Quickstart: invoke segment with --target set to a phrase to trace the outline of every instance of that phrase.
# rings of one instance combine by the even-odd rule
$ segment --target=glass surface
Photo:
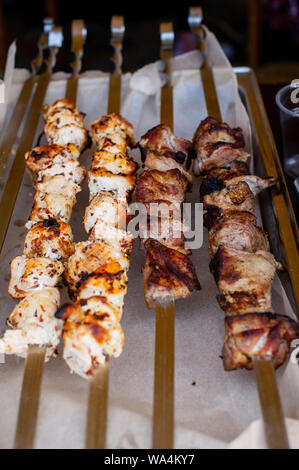
[[[284,170],[290,177],[295,178],[299,176],[299,87],[297,82],[292,85],[288,85],[279,90],[276,96],[276,102],[280,110],[280,120],[282,132],[284,163]]]

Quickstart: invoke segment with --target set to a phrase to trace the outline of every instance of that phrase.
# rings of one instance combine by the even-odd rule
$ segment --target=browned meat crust
[[[248,155],[245,149],[245,144],[243,134],[240,128],[232,128],[227,124],[219,121],[211,117],[208,117],[202,121],[195,132],[193,139],[193,143],[197,156],[199,168],[201,172],[219,167],[223,167],[230,163],[234,160],[238,159],[242,161],[247,161]]]
[[[272,311],[271,298],[271,284],[276,272],[281,266],[275,260],[272,254],[266,251],[259,251],[255,253],[249,253],[224,246],[220,246],[210,264],[210,268],[215,278],[220,293],[218,300],[221,307],[227,315],[243,314],[254,311],[257,312]]]
[[[185,193],[188,182],[187,180],[178,169],[172,169],[165,172],[154,170],[144,170],[140,175],[137,182],[135,197],[138,202],[145,203],[150,203],[160,201],[168,201],[172,203],[182,203],[185,198]]]
[[[174,300],[187,297],[195,290],[200,290],[200,285],[196,275],[195,269],[192,263],[188,257],[176,250],[164,246],[155,240],[149,239],[145,242],[146,254],[146,262],[143,268],[143,272],[145,291],[145,297],[148,308],[154,308],[159,302],[166,301],[173,297]]]
[[[266,232],[261,228],[256,225],[256,218],[254,214],[244,211],[233,211],[219,218],[211,228],[209,232],[209,252],[212,259],[220,245],[240,250],[254,253],[259,250],[269,251],[269,244]]]
[[[138,145],[141,151],[142,162],[149,168],[164,171],[175,168],[178,168],[186,177],[192,183],[192,176],[186,171],[190,165],[190,160],[193,155],[192,142],[185,139],[176,137],[168,126],[161,124],[151,129],[143,136],[141,138]]]
[[[293,320],[286,316],[265,312],[259,313],[249,313],[245,315],[237,315],[225,318],[225,330],[226,330],[222,354],[224,367],[225,370],[234,370],[240,368],[253,369],[253,358],[264,357],[272,360],[275,368],[279,367],[284,361],[290,349],[290,345],[291,341],[299,336],[299,325]]]

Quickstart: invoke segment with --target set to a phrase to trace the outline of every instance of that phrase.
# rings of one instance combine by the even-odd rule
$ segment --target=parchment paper
[[[224,332],[223,314],[216,300],[217,288],[208,267],[207,235],[205,231],[203,248],[194,251],[192,257],[203,289],[185,300],[176,302],[175,411],[175,444],[177,448],[234,448],[243,447],[256,448],[265,446],[254,374],[247,371],[224,372],[220,357]],[[126,297],[122,324],[126,337],[124,352],[119,358],[111,361],[109,402],[108,448],[151,448],[155,314],[145,308],[141,270],[144,256],[136,240],[131,258],[128,293]],[[70,372],[60,355],[46,364],[43,379],[36,443],[36,448],[83,448],[84,444],[88,382]],[[199,70],[192,65],[201,63],[200,53],[193,52],[174,60],[173,82],[174,94],[175,134],[191,139],[198,124],[207,115]],[[146,67],[134,75],[127,74],[123,77],[122,112],[135,126],[137,139],[150,128],[159,123],[159,108],[160,90],[164,79],[161,75],[161,62]],[[21,253],[26,232],[24,225],[30,213],[34,193],[29,175],[25,173],[0,260],[0,329],[4,331],[6,319],[15,303],[8,295],[9,263],[13,257]],[[235,77],[214,36],[208,31],[208,44],[224,120],[233,126],[237,125],[243,128],[249,150],[251,146],[249,120],[238,96]],[[13,443],[24,361],[16,357],[6,357],[0,368],[0,390],[1,412],[0,448],[10,448]],[[299,421],[297,401],[299,390],[299,377],[298,366],[290,361],[276,372],[289,430],[292,446],[299,449]],[[78,108],[87,113],[86,125],[106,112],[107,105],[108,75],[100,73],[85,73],[79,81]],[[81,222],[88,199],[87,182],[74,209],[71,223],[76,241],[87,239]],[[273,284],[273,303],[277,312],[295,317],[280,283],[277,278]],[[49,103],[65,95],[65,76],[58,75],[50,85],[45,101]],[[186,196],[188,201],[199,202],[199,182],[194,178],[193,191]],[[89,167],[92,151],[88,150],[82,158],[82,163]],[[21,87],[19,83],[11,85],[10,95]],[[134,158],[139,159],[139,152],[134,150]],[[36,137],[43,127],[41,121]],[[61,301],[68,300],[64,292]],[[184,70],[179,69],[183,58]]]

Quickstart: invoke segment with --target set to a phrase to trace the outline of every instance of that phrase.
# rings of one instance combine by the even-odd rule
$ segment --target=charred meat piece
[[[210,206],[214,207],[216,206],[219,210],[219,215],[225,214],[228,211],[246,211],[254,213],[254,195],[246,182],[240,181],[240,182],[231,184],[220,190],[205,195],[203,198],[204,209],[208,209]]]
[[[255,207],[254,197],[262,190],[272,186],[277,183],[277,179],[271,177],[266,179],[253,175],[245,175],[223,182],[224,187],[221,189],[220,187],[202,197],[204,208],[207,212],[204,217],[205,225],[209,228],[211,228],[219,217],[232,211],[245,211],[254,213]]]
[[[114,174],[120,174],[125,176],[134,174],[137,170],[137,165],[134,160],[125,154],[120,152],[118,153],[114,153],[104,150],[100,150],[93,153],[93,159],[91,169],[96,170],[101,168],[105,168],[108,171]]]
[[[43,257],[32,258],[28,258],[25,256],[16,256],[11,263],[11,277],[8,289],[9,294],[14,298],[22,298],[29,292],[30,292],[56,286],[57,285],[64,270],[64,266],[60,261]]]
[[[36,191],[49,195],[53,195],[63,196],[72,199],[77,193],[81,191],[81,186],[75,182],[69,179],[63,174],[53,176],[49,176],[40,181],[36,183]]]
[[[29,258],[42,257],[46,257],[50,259],[56,259],[64,261],[73,254],[74,250],[73,235],[70,225],[60,220],[52,219],[45,219],[32,227],[28,232],[25,239],[24,251],[23,254]]]
[[[232,212],[219,218],[210,230],[209,233],[209,253],[212,259],[219,247],[221,245],[239,250],[253,253],[260,250],[269,251],[269,244],[266,232],[261,228],[256,225],[256,217],[251,213],[244,211],[232,211]]]
[[[24,225],[29,229],[37,223],[42,221],[45,219],[59,219],[65,222],[69,222],[71,215],[72,209],[76,201],[76,197],[74,196],[70,198],[63,195],[57,194],[47,194],[41,191],[36,191],[34,198],[34,202],[32,210],[28,222]]]
[[[119,323],[111,313],[111,310],[104,304],[95,299],[97,309],[92,313],[86,311],[80,302],[65,305],[57,312],[56,316],[61,319],[65,320],[63,331],[64,349],[63,356],[72,371],[77,373],[84,378],[89,378],[98,366],[105,364],[107,357],[118,357],[122,352],[124,340],[124,335],[121,327]]]
[[[249,253],[224,246],[220,246],[210,264],[210,268],[215,278],[220,294],[217,299],[221,307],[227,315],[244,314],[250,312],[257,312],[272,311],[271,298],[271,285],[277,270],[282,268],[280,263],[276,262],[274,257],[269,251],[258,251],[255,253]]]
[[[68,161],[73,160],[78,160],[80,155],[79,149],[73,144],[69,144],[64,146],[60,145],[51,145],[36,147],[29,151],[25,155],[25,160],[27,168],[33,173],[37,173],[42,170],[44,170],[49,166],[53,164],[64,164]]]
[[[126,255],[130,255],[132,251],[133,247],[134,236],[129,232],[125,230],[118,228],[104,222],[99,218],[94,225],[90,233],[89,240],[92,241],[97,241],[108,245],[112,248],[116,247],[120,248],[121,252]]]
[[[55,317],[55,313],[58,307],[60,299],[59,290],[56,288],[48,288],[32,292],[28,292],[24,298],[16,306],[8,318],[7,323],[13,330],[6,330],[3,336],[0,340],[0,352],[7,354],[16,354],[26,358],[27,351],[30,344],[36,344],[47,345],[46,360],[48,360],[54,352],[59,343],[63,325],[63,322]]]
[[[127,284],[128,280],[126,272],[117,261],[113,261],[102,266],[97,273],[93,273],[83,278],[79,286],[76,296],[77,300],[84,304],[85,301],[92,297],[105,297],[109,302],[118,312],[118,319],[121,319],[124,302],[124,297],[127,291]]]
[[[117,144],[117,140],[119,137],[125,139],[126,143],[126,146],[132,148],[136,147],[136,142],[134,136],[134,130],[132,125],[120,115],[115,113],[110,114],[102,116],[99,120],[95,121],[90,125],[92,133],[92,139],[95,144],[99,149],[103,148],[103,141],[107,136],[111,141],[112,143]]]
[[[103,266],[114,261],[120,264],[121,268],[127,271],[129,267],[129,262],[127,257],[121,251],[120,247],[108,245],[100,242],[84,241],[86,242],[80,242],[75,245],[75,253],[69,258],[64,275],[71,295],[75,295],[75,294],[80,283],[87,275],[101,271]]]
[[[192,263],[188,257],[178,251],[167,247],[155,240],[150,239],[145,242],[146,254],[146,261],[143,269],[143,273],[145,293],[145,298],[148,308],[154,308],[158,303],[172,299],[175,300],[188,297],[194,290],[200,290],[200,285],[196,275],[195,269]]]
[[[72,112],[76,111],[74,104],[70,100],[66,99],[59,99],[54,102],[50,105],[47,105],[47,104],[43,106],[43,119],[46,121],[53,112],[57,112],[61,109],[67,110]]]
[[[188,182],[187,180],[178,169],[173,169],[165,172],[154,170],[144,170],[140,175],[137,182],[135,197],[138,202],[143,203],[152,203],[156,201],[163,201],[181,204],[185,199],[185,193]]]
[[[103,191],[112,191],[117,193],[117,197],[124,197],[129,198],[134,189],[136,182],[136,175],[129,175],[115,174],[109,171],[104,168],[100,168],[96,170],[90,170],[88,173],[88,184],[90,192],[90,199],[97,195],[98,192]]]
[[[50,144],[65,145],[71,143],[77,146],[81,151],[88,145],[89,135],[87,129],[85,129],[83,124],[84,114],[79,112],[69,100],[63,99],[65,100],[58,100],[49,106],[45,105],[43,108],[43,116],[46,122],[44,129],[45,134]]]
[[[233,184],[238,184],[236,183],[242,182],[246,183],[249,187],[251,191],[254,195],[255,196],[265,189],[266,189],[278,183],[280,181],[276,178],[270,177],[266,178],[262,178],[258,176],[254,175],[243,175],[228,179],[230,180],[225,180],[224,185],[227,187]]]
[[[99,191],[86,208],[84,220],[84,226],[87,233],[92,229],[98,220],[117,228],[125,229],[126,227],[128,208],[128,203],[126,197],[118,197],[118,193],[111,191],[112,192],[104,191]]]
[[[241,128],[236,128],[232,129],[230,126],[211,117],[208,117],[201,122],[194,135],[193,143],[196,154],[196,158],[194,168],[196,173],[205,172],[218,167],[223,167],[235,160],[246,162],[249,156],[245,149],[245,144],[243,134]]]
[[[45,183],[49,181],[54,177],[59,175],[64,177],[64,179],[79,186],[81,185],[86,175],[86,171],[85,167],[81,165],[78,161],[70,160],[63,163],[59,162],[55,162],[51,164],[46,168],[39,171],[37,177],[37,183]]]
[[[176,137],[168,126],[161,124],[149,130],[144,136],[142,136],[138,144],[141,151],[142,160],[146,167],[157,170],[166,171],[177,167],[184,175],[191,184],[192,180],[192,176],[186,171],[190,165],[190,159],[192,152],[192,143],[185,139]]]
[[[270,359],[276,369],[285,361],[290,349],[290,344],[292,340],[299,337],[299,332],[298,323],[286,316],[265,312],[258,313],[249,313],[245,315],[237,315],[225,318],[225,330],[226,330],[222,355],[225,370],[233,370],[241,368],[252,369],[254,358],[263,357]]]
[[[239,176],[247,175],[249,172],[248,167],[246,163],[235,160],[231,164],[229,168],[219,168],[209,171],[208,175],[203,178],[200,188],[200,200],[207,194],[209,194],[215,191],[219,191],[225,187],[225,182]]]
[[[163,245],[167,247],[178,251],[182,253],[187,255],[191,254],[191,250],[185,248],[185,238],[184,233],[188,228],[180,220],[172,218],[158,217],[154,218],[153,216],[150,220],[146,217],[145,217],[140,220],[139,224],[139,228],[141,241],[141,248],[144,248],[145,241],[150,238],[159,241]]]

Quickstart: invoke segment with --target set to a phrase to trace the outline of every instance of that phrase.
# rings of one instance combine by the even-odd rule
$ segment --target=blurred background
[[[173,2],[162,1],[140,2],[97,2],[86,0],[77,4],[73,1],[65,0],[0,0],[0,77],[3,76],[8,47],[17,38],[16,66],[30,68],[30,62],[36,53],[36,44],[41,31],[43,18],[47,16],[52,17],[57,25],[63,26],[65,34],[64,45],[58,56],[56,69],[67,71],[70,60],[70,30],[71,20],[75,18],[83,18],[87,26],[88,33],[83,62],[83,70],[100,69],[108,72],[112,70],[110,38],[110,21],[112,15],[125,15],[126,33],[124,43],[124,71],[132,71],[159,58],[159,22],[164,21],[173,21],[176,33],[175,54],[179,54],[195,48],[197,43],[196,39],[189,31],[187,21],[189,6],[203,6],[204,22],[216,35],[233,66],[250,65],[256,72],[279,152],[282,157],[282,143],[278,109],[275,103],[275,94],[284,85],[299,77],[299,0],[217,0]]]

